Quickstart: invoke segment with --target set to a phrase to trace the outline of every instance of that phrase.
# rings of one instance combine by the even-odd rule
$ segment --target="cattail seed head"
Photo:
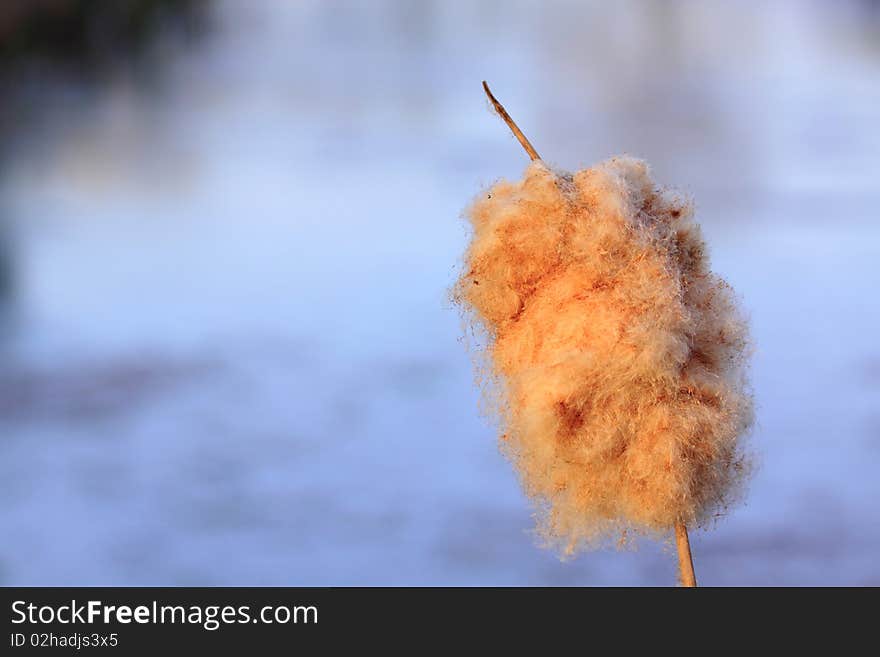
[[[552,171],[541,160],[533,162],[520,182],[499,182],[476,200],[467,213],[474,232],[453,297],[486,336],[484,384],[501,426],[502,448],[518,470],[523,486],[538,508],[543,535],[567,553],[628,532],[660,533],[680,522],[699,527],[734,499],[749,465],[741,440],[752,422],[752,405],[745,376],[748,329],[729,285],[709,271],[706,251],[688,199],[655,186],[645,162],[623,156],[571,175]]]

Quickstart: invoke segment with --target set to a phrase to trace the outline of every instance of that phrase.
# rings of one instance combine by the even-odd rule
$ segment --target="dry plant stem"
[[[697,587],[687,529],[684,523],[678,521],[675,525],[675,531],[679,562],[681,583],[685,587]]]
[[[530,157],[532,161],[539,160],[540,156],[498,100],[494,97],[485,80],[482,84],[485,92],[492,104],[495,110],[508,126]]]
[[[681,583],[685,587],[697,587],[686,524],[682,522],[675,522],[676,541],[679,561]],[[501,104],[494,96],[484,80],[483,87],[486,94],[492,103],[495,110],[508,126],[533,161],[541,159],[537,152]]]

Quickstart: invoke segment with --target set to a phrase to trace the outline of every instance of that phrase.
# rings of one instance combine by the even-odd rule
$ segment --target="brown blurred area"
[[[163,18],[173,12],[183,29],[198,30],[199,19],[204,17],[207,0],[5,0],[0,7],[0,63],[7,65],[12,61],[39,55],[71,59],[98,61],[126,54],[141,47]]]
[[[208,23],[211,0],[4,0],[0,5],[0,166],[1,173],[6,160],[33,146],[30,138],[49,129],[53,116],[75,107],[69,95],[80,96],[109,76],[130,75],[134,68],[141,77],[156,63],[150,49],[172,32],[176,40],[190,40],[202,33]],[[0,201],[0,307],[13,291],[15,267],[9,226]]]

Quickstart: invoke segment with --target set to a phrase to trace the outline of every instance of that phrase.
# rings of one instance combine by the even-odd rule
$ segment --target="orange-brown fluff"
[[[536,502],[544,536],[568,552],[629,530],[662,533],[679,520],[698,527],[729,503],[747,467],[741,439],[752,421],[752,405],[745,378],[747,328],[729,285],[709,271],[706,251],[688,199],[655,185],[644,162],[623,156],[571,175],[552,171],[542,161],[533,162],[520,182],[499,182],[477,199],[467,212],[474,232],[453,296],[485,330],[488,391],[496,400],[504,450],[515,465],[527,494]]]

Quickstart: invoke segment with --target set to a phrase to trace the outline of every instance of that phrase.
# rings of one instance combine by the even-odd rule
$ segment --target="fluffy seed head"
[[[520,182],[497,182],[467,210],[474,233],[453,296],[486,337],[483,379],[485,392],[500,423],[502,448],[518,470],[525,491],[535,501],[544,537],[569,552],[623,532],[661,533],[680,520],[693,527],[703,524],[731,502],[748,468],[741,440],[752,422],[752,405],[745,378],[748,331],[730,286],[709,271],[706,251],[688,199],[655,185],[643,160],[615,158],[595,167],[570,174],[554,172],[541,161],[533,162]]]

